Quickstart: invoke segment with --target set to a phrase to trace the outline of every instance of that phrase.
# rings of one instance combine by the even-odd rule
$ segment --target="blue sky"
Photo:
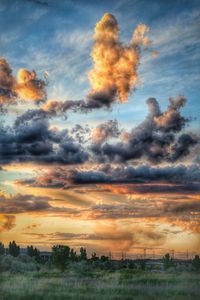
[[[126,127],[131,121],[133,125],[139,123],[147,112],[145,102],[148,97],[156,97],[164,110],[168,104],[168,100],[170,96],[184,95],[189,101],[182,112],[188,117],[192,118],[191,126],[196,127],[200,109],[199,72],[200,59],[199,48],[200,41],[198,37],[198,21],[200,13],[200,5],[199,1],[103,1],[57,1],[49,0],[40,2],[44,4],[39,4],[33,1],[21,0],[4,1],[0,0],[0,33],[1,55],[10,61],[15,73],[21,66],[30,69],[35,69],[38,74],[42,74],[46,69],[49,73],[48,98],[64,100],[71,99],[84,99],[89,89],[89,84],[86,72],[91,68],[92,62],[90,55],[92,44],[92,37],[95,24],[102,16],[106,12],[114,14],[118,21],[121,31],[121,38],[123,42],[128,42],[137,24],[144,23],[150,27],[149,35],[152,40],[152,50],[160,52],[156,58],[152,58],[149,51],[143,53],[141,63],[139,67],[139,78],[141,82],[126,104],[116,104],[110,113],[103,110],[84,115],[73,114],[68,118],[68,123],[76,123],[81,117],[82,123],[90,123],[116,118]],[[60,126],[62,121],[59,121]]]

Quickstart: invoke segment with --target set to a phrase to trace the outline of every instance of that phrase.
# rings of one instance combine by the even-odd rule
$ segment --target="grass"
[[[198,274],[190,273],[162,273],[140,272],[136,272],[132,270],[121,270],[116,272],[102,271],[87,272],[79,274],[77,271],[66,271],[64,274],[57,271],[52,271],[46,272],[42,271],[38,272],[27,272],[23,274],[0,273],[0,300],[43,300],[72,299],[77,300],[81,299],[94,300],[118,300],[120,299],[127,300],[131,299],[136,300],[185,300],[192,300],[199,299],[200,291],[200,278]]]

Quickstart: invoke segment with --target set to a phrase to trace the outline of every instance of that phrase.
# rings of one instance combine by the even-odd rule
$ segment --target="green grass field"
[[[199,299],[200,291],[200,278],[199,274],[189,273],[162,273],[140,272],[136,272],[129,270],[123,270],[114,272],[100,271],[87,272],[79,274],[76,272],[69,271],[64,273],[58,272],[46,272],[42,271],[38,272],[27,272],[23,274],[0,273],[0,299],[3,300],[13,299],[18,300],[38,300],[43,299],[47,300],[60,299],[84,299],[99,300],[110,299],[114,300],[121,299],[126,300],[130,299],[139,300],[158,300],[162,299],[177,300],[192,300]]]

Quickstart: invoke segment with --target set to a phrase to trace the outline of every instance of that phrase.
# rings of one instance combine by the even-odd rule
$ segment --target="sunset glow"
[[[127,256],[154,255],[161,255],[167,251],[182,256],[200,252],[200,216],[199,95],[199,80],[198,69],[200,58],[197,48],[199,44],[197,37],[199,8],[179,6],[178,0],[172,14],[165,0],[159,7],[149,10],[150,1],[144,1],[145,8],[137,1],[133,6],[131,1],[118,1],[103,5],[99,1],[91,5],[90,1],[85,1],[84,7],[77,1],[51,1],[46,5],[32,1],[19,1],[12,5],[2,0],[0,6],[0,175],[0,240],[6,245],[14,239],[22,248],[32,244],[43,250],[50,250],[53,245],[62,244],[78,249],[83,246],[91,253],[108,254],[119,257],[125,252]]]

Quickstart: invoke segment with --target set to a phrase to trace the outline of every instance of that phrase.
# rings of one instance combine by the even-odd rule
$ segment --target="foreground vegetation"
[[[3,300],[32,300],[49,299],[47,300],[64,299],[93,299],[98,300],[102,299],[115,300],[119,299],[150,300],[168,299],[173,300],[192,300],[199,299],[200,291],[200,282],[198,274],[184,273],[153,273],[141,271],[127,270],[119,270],[114,272],[98,270],[94,271],[81,272],[76,270],[69,269],[64,272],[52,271],[43,271],[18,274],[2,273],[0,276],[0,288],[1,292],[0,299]]]
[[[42,256],[38,249],[31,246],[27,247],[26,254],[20,254],[20,248],[14,241],[9,244],[8,250],[0,242],[0,300],[46,300],[65,299],[118,300],[122,299],[147,300],[192,300],[199,299],[200,291],[200,259],[197,254],[193,260],[187,261],[181,261],[175,260],[167,253],[162,260],[112,260],[105,256],[98,257],[94,252],[89,259],[85,248],[80,248],[80,254],[66,246],[58,245],[53,247],[48,259]]]

